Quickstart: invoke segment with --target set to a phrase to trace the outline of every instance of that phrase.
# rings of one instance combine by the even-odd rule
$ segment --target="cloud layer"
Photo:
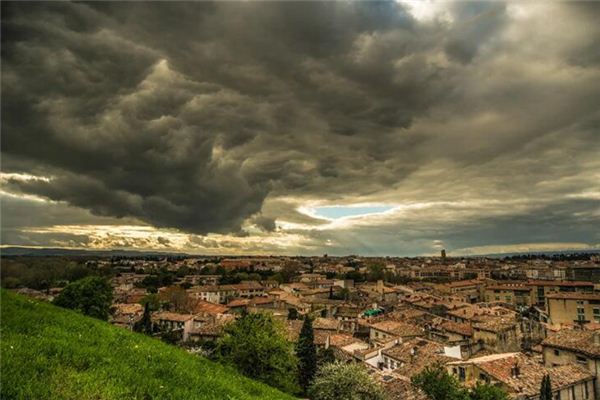
[[[600,244],[600,132],[600,54],[598,50],[600,6],[594,3],[527,3],[469,2],[420,4],[420,12],[401,2],[43,3],[6,3],[2,4],[2,97],[3,244],[65,244],[73,246],[98,246],[266,252],[416,254],[431,252],[442,246],[455,250],[491,245],[503,246],[530,243],[577,243],[588,247]],[[329,223],[298,211],[309,205],[374,203],[394,206],[392,213]],[[140,226],[146,237],[125,228],[110,230],[111,239],[76,227],[87,226]]]

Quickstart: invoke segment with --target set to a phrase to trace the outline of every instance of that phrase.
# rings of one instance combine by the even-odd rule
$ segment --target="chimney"
[[[514,378],[519,378],[520,373],[520,369],[517,361],[511,368],[511,377]]]

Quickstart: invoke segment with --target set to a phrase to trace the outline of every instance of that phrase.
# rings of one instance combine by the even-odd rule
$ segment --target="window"
[[[557,356],[559,356],[560,355],[560,351],[556,349],[554,351],[554,355]]]
[[[588,386],[588,382],[584,382],[584,399],[588,399],[589,397]]]
[[[577,356],[576,359],[577,363],[583,364],[587,364],[587,358],[581,356]]]
[[[459,380],[461,381],[465,381],[466,375],[466,371],[464,367],[459,367]]]
[[[558,391],[554,394],[554,400],[561,400],[561,395],[560,390]]]
[[[600,308],[595,308],[597,307],[593,308],[593,314],[596,315],[600,315]]]

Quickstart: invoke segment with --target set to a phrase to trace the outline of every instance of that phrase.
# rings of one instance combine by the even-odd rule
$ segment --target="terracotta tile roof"
[[[444,345],[431,341],[422,339],[413,339],[394,346],[382,351],[382,354],[402,362],[400,368],[394,369],[394,373],[407,377],[411,377],[419,373],[428,366],[438,362],[445,363],[456,359],[444,355]]]
[[[513,317],[499,316],[491,316],[479,317],[477,321],[472,324],[474,330],[482,330],[495,333],[513,329],[517,326],[517,322]]]
[[[410,382],[406,380],[395,377],[391,379],[385,379],[385,375],[381,382],[388,399],[393,400],[426,400],[429,398],[421,390],[416,387]]]
[[[157,312],[152,315],[152,319],[157,320],[175,321],[180,322],[185,322],[192,319],[195,316],[191,314],[182,314],[171,312]]]
[[[550,376],[553,390],[558,390],[572,385],[581,381],[593,379],[593,375],[586,369],[580,366],[573,364],[564,365],[555,367],[545,367],[533,358],[520,353],[506,353],[504,354],[497,354],[476,358],[466,361],[449,363],[449,365],[462,365],[475,364],[483,371],[495,380],[499,381],[506,385],[510,393],[527,396],[534,396],[539,393],[542,378],[548,373]],[[512,369],[516,364],[519,369],[519,375],[515,377],[512,373]]]
[[[542,342],[542,346],[546,346],[573,351],[573,352],[585,354],[591,357],[600,358],[600,337],[596,336],[598,332],[586,330],[577,330],[563,329],[549,336]]]
[[[226,313],[230,307],[222,305],[208,302],[201,300],[197,300],[193,307],[193,312],[197,314],[209,314],[213,315]]]
[[[448,332],[456,333],[465,336],[473,336],[473,329],[469,323],[458,323],[450,321],[441,323],[441,328]]]
[[[316,318],[313,322],[313,328],[316,329],[330,330],[337,331],[339,328],[339,321],[334,319],[328,318]]]
[[[234,316],[228,316],[223,318],[219,318],[203,322],[199,327],[195,327],[191,330],[190,334],[194,335],[203,336],[210,336],[214,337],[222,335],[224,329],[226,325],[234,320]]]
[[[116,308],[116,310],[115,314],[134,314],[141,313],[144,311],[144,307],[140,304],[136,303],[117,303],[112,306]]]
[[[464,280],[462,281],[456,281],[443,284],[445,286],[453,288],[469,286],[483,284],[484,282],[480,280]]]
[[[423,334],[423,329],[417,326],[403,322],[387,320],[385,321],[377,322],[371,325],[372,328],[397,336],[401,337],[414,336],[418,336]]]

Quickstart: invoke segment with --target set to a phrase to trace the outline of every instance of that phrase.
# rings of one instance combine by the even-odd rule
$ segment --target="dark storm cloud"
[[[174,228],[193,233],[233,233],[241,238],[244,221],[256,225],[263,232],[277,232],[277,219],[300,224],[324,224],[295,210],[301,200],[414,202],[438,199],[453,201],[505,197],[559,204],[549,197],[581,193],[593,186],[594,152],[598,150],[597,105],[600,101],[596,44],[600,33],[592,16],[598,13],[599,5],[478,2],[444,3],[446,17],[416,20],[400,2],[366,2],[12,3],[2,2],[2,141],[3,171],[46,176],[52,180],[8,179],[7,190],[61,201],[100,217],[132,218],[161,228]],[[334,235],[314,231],[308,234],[311,240],[339,239],[342,249],[358,247],[380,233],[339,232]],[[421,222],[423,228],[404,233],[411,246],[426,251],[437,229]],[[548,7],[550,18],[561,26],[557,31],[536,15],[535,7]],[[522,240],[541,231],[523,229]],[[460,229],[452,221],[438,229]],[[465,239],[477,231],[462,227]],[[376,241],[363,248],[383,249]],[[531,227],[542,218],[533,213]],[[484,224],[485,215],[470,217]]]
[[[57,179],[22,183],[21,190],[86,208],[99,215],[133,216],[150,223],[200,233],[238,230],[243,220],[260,210],[263,201],[273,187],[295,190],[326,184],[328,180],[345,176],[335,154],[332,163],[311,149],[333,145],[326,135],[384,136],[394,128],[409,126],[414,116],[425,111],[443,83],[418,59],[397,70],[391,64],[419,47],[417,25],[397,3],[280,3],[106,4],[5,4],[3,26],[3,151],[12,158],[46,166]],[[370,146],[364,139],[347,139],[350,146]],[[271,154],[257,154],[251,144],[255,143]],[[419,86],[431,77],[431,89]]]

